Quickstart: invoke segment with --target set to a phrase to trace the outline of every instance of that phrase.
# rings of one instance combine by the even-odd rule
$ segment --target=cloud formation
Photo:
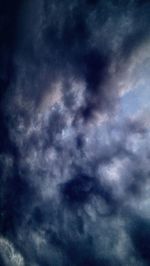
[[[0,264],[14,266],[70,266],[114,266],[118,265],[145,266],[150,264],[149,246],[150,228],[149,202],[150,188],[149,177],[150,171],[149,160],[150,156],[149,105],[149,46],[150,28],[149,13],[150,5],[148,1],[119,1],[111,0],[107,1],[89,0],[80,1],[34,0],[20,2],[7,0],[5,4],[1,4],[1,29],[0,56],[1,60],[0,75],[0,180],[1,184],[0,193]]]

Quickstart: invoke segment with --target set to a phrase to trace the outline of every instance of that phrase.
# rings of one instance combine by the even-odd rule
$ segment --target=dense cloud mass
[[[34,0],[16,1],[6,0],[0,2],[0,150],[0,266],[145,266],[150,265],[150,139],[150,14],[150,2],[139,0],[62,0]]]

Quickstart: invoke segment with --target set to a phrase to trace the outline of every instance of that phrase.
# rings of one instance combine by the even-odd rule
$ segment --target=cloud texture
[[[104,1],[93,0],[73,1],[41,0],[13,1],[7,0],[0,4],[0,32],[2,37],[0,43],[0,183],[0,265],[9,266],[144,266],[150,265],[150,183],[149,179],[150,171],[149,161],[150,157],[150,108],[149,104],[150,96],[149,84],[150,64],[150,16],[150,1],[131,0],[127,1],[112,0]]]

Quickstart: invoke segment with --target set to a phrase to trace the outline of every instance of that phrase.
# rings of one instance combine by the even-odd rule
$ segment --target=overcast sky
[[[150,118],[150,1],[134,0],[61,0],[6,0],[0,4],[0,191],[0,266],[146,266],[150,264]]]

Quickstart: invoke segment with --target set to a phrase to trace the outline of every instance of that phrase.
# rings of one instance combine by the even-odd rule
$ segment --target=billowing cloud
[[[150,28],[149,13],[150,5],[148,1],[91,1],[87,0],[81,1],[34,0],[10,3],[8,0],[1,4],[1,27],[0,56],[1,60],[0,75],[0,180],[1,184],[0,193],[0,264],[14,266],[46,266],[55,265],[64,266],[68,265],[79,266],[114,266],[119,265],[144,266],[149,265],[150,260],[149,239],[150,223],[149,206],[150,184],[149,179],[150,137],[149,102],[150,98],[149,83],[149,58]]]

